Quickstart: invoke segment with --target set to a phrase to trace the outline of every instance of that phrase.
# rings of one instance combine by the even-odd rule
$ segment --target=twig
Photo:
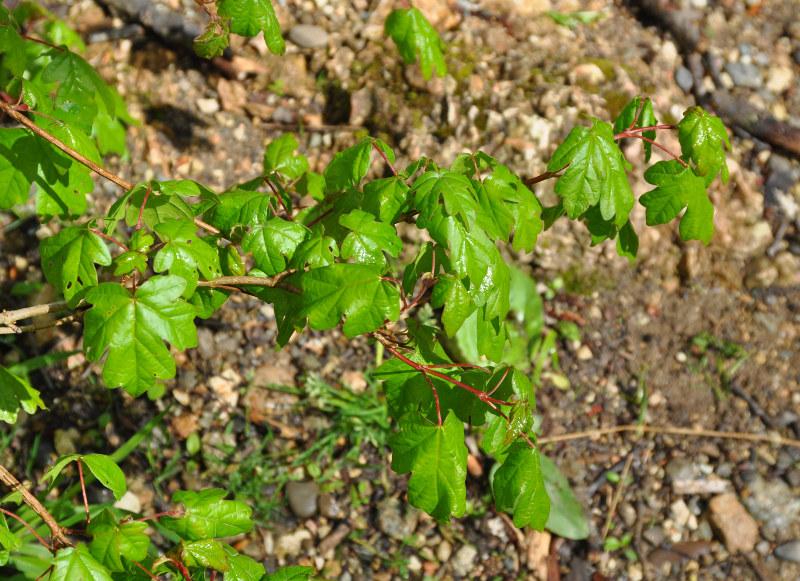
[[[0,335],[11,334],[18,334],[36,331],[43,329],[60,326],[66,323],[76,321],[84,315],[84,311],[81,311],[56,320],[35,323],[28,325],[18,326],[13,323],[7,323],[6,326],[0,326]]]
[[[15,322],[23,319],[36,317],[68,309],[66,301],[58,301],[52,303],[42,304],[17,310],[4,312],[0,313],[0,325],[6,324],[10,322]],[[76,307],[76,309],[87,305],[86,301],[81,300]]]
[[[68,146],[51,134],[40,127],[16,110],[10,105],[0,99],[0,109],[14,119],[47,141],[51,143],[68,155],[98,174],[126,190],[132,190],[135,185],[124,180],[115,174],[111,173]]]
[[[43,520],[50,530],[55,543],[54,549],[67,546],[72,546],[72,544],[61,527],[58,524],[53,517],[35,496],[22,485],[4,466],[0,465],[0,480],[15,492],[19,491],[25,503]]]
[[[625,487],[625,483],[634,455],[632,450],[628,455],[619,480],[611,503],[607,512],[607,516],[602,533],[601,538],[605,540],[609,532],[613,516],[620,501]]]
[[[800,441],[779,436],[775,436],[734,432],[696,429],[667,426],[644,426],[629,424],[624,425],[553,436],[543,437],[538,438],[538,444],[546,444],[625,432],[636,431],[647,433],[678,435],[698,437],[731,439],[763,442],[800,448]]]

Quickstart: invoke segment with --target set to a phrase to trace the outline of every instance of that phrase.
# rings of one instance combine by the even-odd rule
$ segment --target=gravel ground
[[[607,434],[546,443],[543,448],[572,484],[590,523],[590,537],[579,542],[515,528],[487,502],[489,467],[475,445],[468,478],[469,516],[442,527],[405,502],[405,479],[388,472],[381,414],[357,424],[325,385],[345,385],[361,407],[382,405],[360,370],[374,366],[377,356],[366,342],[345,340],[338,332],[309,333],[275,353],[272,309],[235,296],[216,317],[199,325],[200,348],[178,356],[179,370],[164,399],[152,402],[94,388],[99,370],[77,355],[47,376],[44,392],[53,414],[31,418],[17,433],[9,453],[24,467],[35,433],[42,432],[35,469],[71,445],[84,452],[99,446],[90,434],[105,411],[112,416],[103,436],[113,447],[173,399],[165,424],[156,430],[148,451],[128,460],[133,507],[146,513],[165,507],[172,489],[226,482],[255,497],[259,527],[236,546],[273,569],[282,564],[312,564],[325,579],[587,579],[798,579],[800,569],[800,448],[750,440],[689,436],[665,432]],[[402,162],[426,153],[445,163],[464,149],[487,151],[524,176],[541,174],[558,142],[588,115],[611,120],[636,93],[651,96],[658,119],[672,122],[707,92],[719,90],[792,127],[800,127],[800,2],[673,0],[647,12],[636,2],[554,0],[416,1],[447,43],[448,77],[425,82],[417,66],[404,66],[381,27],[393,1],[286,0],[275,9],[289,39],[285,57],[268,55],[261,39],[233,43],[231,58],[202,63],[177,42],[133,27],[134,37],[89,44],[90,61],[119,89],[141,126],[130,128],[130,160],[111,160],[108,166],[128,180],[192,178],[220,190],[258,174],[265,143],[291,129],[317,172],[338,152],[367,133],[387,141]],[[532,255],[507,255],[550,291],[545,322],[572,321],[580,327],[580,341],[559,341],[560,362],[570,388],[546,381],[536,394],[545,439],[632,423],[800,438],[800,352],[800,241],[798,237],[800,174],[797,156],[733,126],[729,184],[712,186],[717,231],[709,247],[681,242],[673,225],[644,230],[644,211],[632,215],[641,237],[639,260],[631,266],[607,243],[590,249],[584,227],[562,222],[543,235]],[[35,223],[25,222],[21,237],[2,238],[0,281],[9,281],[11,269],[36,282]],[[61,11],[89,39],[127,23],[88,0]],[[701,48],[713,64],[706,77],[696,77],[686,42],[668,32],[667,15],[702,31]],[[73,349],[81,338],[79,331],[37,336],[32,350]],[[546,12],[598,11],[598,20],[572,28],[557,24]],[[639,144],[629,144],[634,193],[646,192]],[[191,0],[162,2],[185,17],[187,26],[202,21]],[[120,192],[99,181],[94,205],[102,213]],[[628,536],[633,552],[604,550],[604,538]],[[201,455],[187,453],[187,439],[199,437]],[[538,185],[540,197],[552,200],[552,182]],[[5,309],[19,306],[2,294]]]

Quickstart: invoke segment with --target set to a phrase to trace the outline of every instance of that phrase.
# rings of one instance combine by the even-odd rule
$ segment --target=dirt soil
[[[312,376],[368,397],[372,391],[359,372],[376,364],[374,347],[333,332],[307,334],[276,353],[272,310],[240,296],[199,327],[200,348],[177,355],[180,371],[161,400],[135,399],[102,388],[99,368],[76,355],[41,379],[50,414],[27,419],[4,454],[22,470],[36,441],[32,478],[70,441],[80,452],[118,445],[159,410],[170,408],[147,448],[127,461],[135,507],[145,514],[167,506],[172,490],[237,480],[238,490],[257,495],[258,528],[236,546],[273,569],[282,564],[313,564],[323,579],[603,579],[799,579],[800,568],[800,447],[762,441],[661,432],[607,434],[601,430],[642,421],[647,427],[713,430],[746,435],[800,439],[800,229],[800,172],[797,155],[731,125],[730,182],[712,185],[716,230],[711,245],[680,242],[675,224],[645,229],[643,207],[632,214],[642,245],[635,265],[617,256],[613,243],[591,248],[584,226],[560,221],[541,237],[533,254],[506,256],[531,274],[553,297],[545,303],[548,326],[571,320],[580,327],[580,341],[559,340],[560,361],[570,388],[545,381],[536,394],[545,453],[562,469],[583,506],[592,533],[581,542],[515,528],[487,502],[489,463],[475,444],[468,482],[470,514],[443,527],[405,506],[405,478],[390,473],[384,441],[339,434],[315,469],[306,462],[283,472],[269,464],[283,453],[299,457],[341,421],[332,413],[304,412],[331,395],[308,395]],[[649,2],[593,0],[416,1],[447,44],[448,76],[425,82],[417,65],[405,66],[381,25],[395,3],[387,0],[288,0],[274,5],[288,39],[285,57],[268,55],[262,39],[236,40],[227,56],[210,63],[197,59],[178,37],[165,38],[101,1],[55,8],[89,40],[89,60],[118,88],[141,125],[129,128],[130,159],[109,159],[108,167],[129,181],[191,178],[220,190],[258,175],[265,145],[285,131],[294,131],[313,169],[321,171],[333,155],[367,134],[386,140],[402,163],[425,154],[445,165],[463,150],[485,150],[525,177],[541,174],[558,142],[589,115],[610,121],[636,93],[652,97],[657,119],[672,123],[706,94],[720,90],[789,126],[800,126],[800,1],[672,0],[658,9],[701,32],[701,50],[712,64],[699,77],[688,49]],[[28,220],[15,231],[25,237],[0,234],[2,293],[20,280],[41,281],[34,241],[53,229]],[[19,344],[28,355],[80,346],[80,328],[42,335]],[[641,144],[626,144],[634,193],[645,193]],[[546,12],[596,11],[597,19],[570,27],[556,22]],[[188,26],[204,20],[192,1],[164,0],[170,11],[184,14]],[[121,192],[99,179],[93,204],[101,215]],[[318,46],[293,31],[298,25],[316,25]],[[192,456],[185,448],[192,432],[198,435],[202,453]],[[552,181],[535,186],[542,199],[553,201]],[[597,430],[593,435],[548,443],[548,438]],[[286,480],[314,480],[307,495]],[[21,299],[4,294],[2,308],[19,308]],[[665,146],[679,150],[676,135],[663,135]],[[619,550],[607,538],[631,543]],[[125,30],[112,41],[101,33]],[[56,429],[74,425],[80,433]]]

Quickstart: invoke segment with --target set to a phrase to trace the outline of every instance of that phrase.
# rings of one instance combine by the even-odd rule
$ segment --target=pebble
[[[332,494],[328,493],[323,493],[318,500],[318,508],[321,515],[333,519],[342,518],[344,513],[340,504]]]
[[[409,539],[416,529],[419,516],[418,512],[410,507],[407,507],[408,511],[405,515],[402,514],[400,501],[394,497],[388,497],[380,506],[378,510],[378,517],[379,527],[381,531],[393,538],[400,541]]]
[[[76,428],[72,427],[66,430],[60,429],[55,430],[54,435],[54,445],[56,453],[60,456],[74,454],[78,451],[76,445],[80,438],[80,433]]]
[[[780,94],[787,90],[796,83],[794,76],[794,72],[791,67],[785,66],[773,66],[769,68],[767,75],[766,88],[771,92],[778,94]]]
[[[730,62],[725,64],[725,69],[731,77],[735,85],[746,88],[751,88],[756,89],[762,87],[762,81],[760,71],[754,64],[746,64],[739,62]]]
[[[290,29],[288,36],[289,40],[295,44],[303,48],[317,48],[327,46],[329,36],[327,32],[319,26],[303,24],[299,24]]]
[[[113,506],[118,509],[125,510],[134,513],[140,513],[142,509],[142,505],[138,496],[128,489],[121,497],[120,500],[116,501]]]
[[[436,556],[439,561],[443,563],[448,562],[452,554],[452,546],[450,542],[444,539],[437,547]]]
[[[774,553],[776,557],[782,560],[796,563],[800,563],[800,540],[794,540],[783,544],[775,548]]]
[[[571,82],[576,83],[582,83],[590,85],[598,85],[605,81],[605,76],[602,69],[597,64],[591,63],[583,63],[574,68],[571,75]]]
[[[202,99],[197,99],[196,104],[200,112],[204,114],[212,114],[220,111],[220,104],[218,100],[213,98],[200,98]]]
[[[778,479],[768,481],[757,474],[748,484],[750,494],[743,501],[752,515],[762,523],[762,532],[767,540],[772,540],[779,532],[787,529],[800,520],[800,498],[794,494],[785,481]]]
[[[474,570],[474,562],[478,554],[477,549],[471,545],[463,545],[454,555],[451,561],[453,572],[456,576],[465,576]]]
[[[319,492],[319,488],[317,483],[313,481],[291,481],[286,484],[286,492],[289,504],[292,511],[296,516],[302,519],[308,518],[314,515],[317,510],[317,500]]]
[[[759,537],[758,524],[742,505],[734,493],[726,493],[713,497],[709,503],[710,516],[711,524],[720,534],[727,550],[731,553],[739,551],[748,552],[752,551]]]
[[[309,541],[313,539],[311,532],[304,528],[300,528],[293,532],[283,535],[276,540],[275,549],[275,555],[280,558],[285,557],[293,557],[299,555],[303,550],[303,541]]]
[[[591,360],[594,356],[591,349],[587,345],[583,344],[579,348],[576,354],[576,358],[580,361],[586,361]]]
[[[694,82],[693,76],[689,70],[685,67],[681,66],[676,70],[675,75],[675,80],[679,87],[685,92],[690,92],[693,86]]]

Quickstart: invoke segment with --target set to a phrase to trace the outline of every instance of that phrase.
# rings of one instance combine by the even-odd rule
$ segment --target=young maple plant
[[[327,330],[340,326],[347,338],[366,336],[392,355],[375,370],[398,428],[390,440],[393,471],[409,473],[408,500],[441,522],[466,514],[466,425],[483,429],[482,449],[497,461],[491,485],[497,509],[512,512],[515,526],[544,529],[550,510],[533,423],[536,396],[528,375],[504,362],[512,276],[496,244],[511,244],[514,251],[532,252],[539,234],[563,216],[586,223],[593,244],[615,239],[619,255],[634,260],[639,242],[629,216],[636,201],[626,175],[631,166],[618,146],[628,138],[642,140],[647,163],[655,145],[670,159],[653,163],[643,175],[655,188],[640,197],[649,226],[664,224],[680,216],[680,237],[709,243],[713,233],[713,207],[705,190],[718,175],[727,180],[724,146],[731,147],[722,122],[698,107],[689,108],[678,125],[658,125],[650,98],[634,97],[612,124],[593,118],[572,130],[553,155],[544,174],[526,180],[485,152],[464,153],[448,163],[423,157],[399,167],[391,146],[371,136],[335,155],[322,174],[312,172],[293,135],[286,134],[267,145],[261,174],[220,193],[192,180],[130,182],[101,168],[101,153],[124,153],[124,123],[132,123],[118,94],[71,47],[81,48],[80,39],[37,5],[23,2],[13,13],[0,5],[0,108],[21,127],[0,128],[0,209],[25,204],[33,187],[36,211],[43,222],[58,218],[58,233],[42,240],[39,248],[45,277],[64,296],[64,303],[43,306],[40,312],[69,310],[68,317],[82,316],[86,360],[103,362],[104,384],[138,397],[175,376],[176,365],[168,346],[181,351],[197,346],[196,318],[209,318],[237,291],[273,305],[280,348],[304,329]],[[223,500],[224,491],[178,492],[173,499],[185,508],[166,517],[166,527],[175,533],[176,549],[157,559],[149,555],[142,524],[104,511],[93,516],[85,533],[92,539],[88,549],[72,547],[68,539],[53,544],[55,579],[77,563],[90,569],[93,580],[169,572],[194,580],[207,569],[224,572],[224,579],[261,579],[256,567],[217,538],[249,530],[249,507]],[[195,43],[198,54],[208,57],[222,53],[230,32],[251,36],[262,30],[272,52],[284,52],[283,40],[270,2],[218,0],[216,10],[199,0],[211,23]],[[447,73],[440,38],[416,8],[392,12],[385,26],[407,63],[419,57],[424,76]],[[13,424],[20,408],[30,413],[47,406],[22,372],[0,367],[0,419]],[[46,475],[53,480],[69,461],[87,467],[118,495],[125,481],[112,459],[91,455],[63,457]],[[91,170],[120,186],[123,192],[105,216],[86,216],[86,195],[93,190]],[[441,340],[467,328],[476,338],[481,364],[454,362]],[[37,312],[26,310],[0,314],[0,331],[19,332],[39,327],[15,323]],[[554,178],[558,204],[544,208],[529,185]],[[677,130],[681,153],[673,153],[656,141],[657,132]],[[0,514],[0,556],[19,548]],[[418,228],[421,235],[402,240],[396,227],[401,221]],[[435,323],[417,316],[427,301],[440,314]],[[374,163],[390,177],[366,179]],[[28,34],[21,23],[38,21],[38,36]],[[101,267],[117,281],[99,283],[97,267]],[[397,259],[409,244],[413,258],[407,264]],[[297,201],[307,195],[317,203],[300,208]]]

